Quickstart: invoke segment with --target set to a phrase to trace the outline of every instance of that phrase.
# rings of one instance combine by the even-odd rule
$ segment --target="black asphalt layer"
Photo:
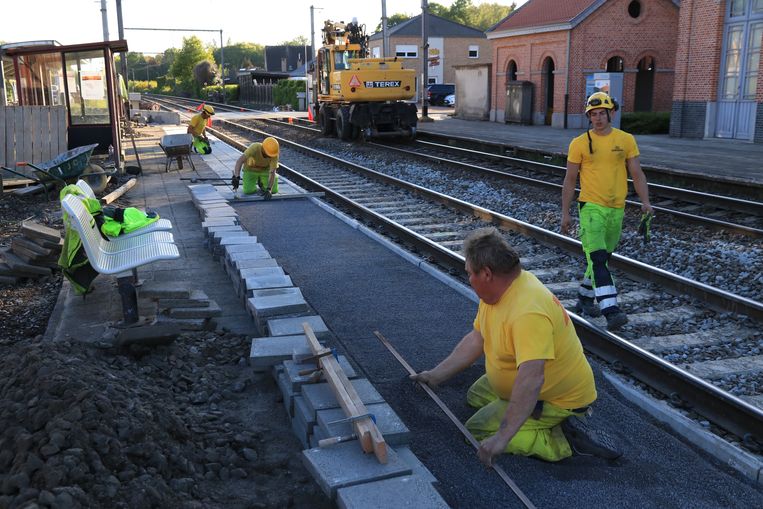
[[[234,204],[244,226],[262,242],[336,336],[336,345],[372,383],[412,431],[411,449],[439,480],[438,490],[452,507],[475,508],[520,507],[520,503],[495,473],[486,469],[477,460],[476,453],[434,403],[408,380],[404,370],[372,333],[378,329],[417,371],[435,366],[470,329],[477,304],[422,271],[362,233],[346,225],[308,200],[287,201]],[[594,364],[599,395],[592,422],[616,436],[626,454],[614,463],[594,458],[575,457],[553,464],[529,458],[503,455],[498,462],[538,507],[763,507],[763,492],[748,480],[687,444],[620,397],[602,378],[599,367]],[[467,388],[484,370],[475,365],[438,390],[440,397],[463,422],[473,413],[464,400]]]

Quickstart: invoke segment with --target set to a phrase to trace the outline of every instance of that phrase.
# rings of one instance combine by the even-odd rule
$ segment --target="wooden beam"
[[[319,362],[324,375],[346,415],[351,418],[366,415],[368,411],[341,367],[334,356],[324,356],[319,358]],[[374,453],[380,463],[387,464],[387,455],[386,442],[370,416],[352,421],[352,426],[365,453]],[[311,351],[316,355],[324,349],[318,340],[309,324],[304,321],[303,326]]]
[[[102,197],[101,202],[106,206],[120,197],[124,194],[130,189],[136,185],[137,181],[133,178],[123,185],[111,193]]]

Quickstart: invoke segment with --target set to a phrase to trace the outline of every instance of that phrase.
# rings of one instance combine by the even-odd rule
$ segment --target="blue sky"
[[[273,3],[261,1],[243,2],[239,0],[121,0],[125,28],[175,28],[223,31],[224,42],[252,42],[268,45],[275,45],[302,35],[310,39],[310,6],[315,5],[315,41],[320,42],[320,29],[325,19],[349,21],[355,16],[371,33],[381,19],[381,0],[360,0],[351,7],[349,2],[336,0],[278,0]],[[100,41],[104,38],[99,0],[14,0],[5,4],[0,39],[6,42],[53,39],[63,44],[71,44]],[[130,50],[146,53],[157,53],[169,47],[181,47],[183,36],[194,35],[194,32],[152,32],[127,30],[125,34]],[[421,0],[387,0],[387,16],[397,13],[418,14],[421,8]],[[110,40],[118,40],[116,0],[106,0]],[[219,32],[195,32],[202,41],[219,45]],[[512,0],[492,0],[492,3],[510,5]],[[440,0],[440,4],[450,6],[454,0]],[[473,0],[474,5],[483,0]],[[525,2],[517,0],[517,6]]]

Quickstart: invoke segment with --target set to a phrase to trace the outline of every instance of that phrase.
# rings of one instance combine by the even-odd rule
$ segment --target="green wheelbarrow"
[[[77,180],[83,178],[97,194],[105,190],[109,176],[114,175],[114,171],[108,172],[100,166],[89,161],[94,149],[99,145],[93,144],[74,148],[65,152],[46,162],[40,163],[18,162],[17,167],[31,167],[37,177],[15,171],[4,166],[0,167],[1,168],[14,174],[34,181],[43,186],[47,196],[48,186],[51,182],[62,185],[75,184]]]

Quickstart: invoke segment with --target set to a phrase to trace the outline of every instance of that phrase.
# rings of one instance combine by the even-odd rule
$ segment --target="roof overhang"
[[[487,34],[487,39],[495,39],[518,36],[529,35],[552,32],[571,30],[574,25],[571,21],[564,23],[558,23],[558,24],[519,28],[510,30],[505,30],[498,32],[491,32]]]

